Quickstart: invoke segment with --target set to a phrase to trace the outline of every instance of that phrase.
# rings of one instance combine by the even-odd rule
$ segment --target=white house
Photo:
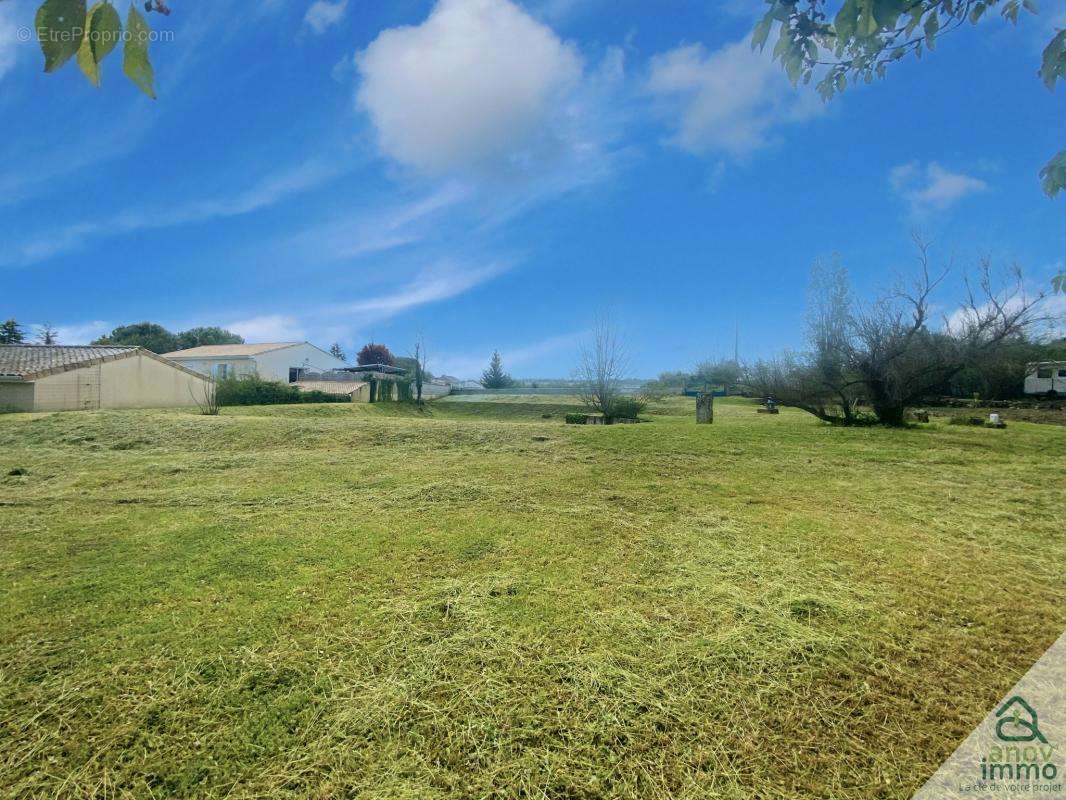
[[[278,343],[208,345],[167,353],[165,357],[200,373],[218,378],[235,377],[251,374],[256,374],[263,379],[292,383],[299,381],[305,373],[319,373],[342,368],[347,366],[344,361],[321,349],[306,342],[284,342]]]
[[[1024,393],[1034,395],[1053,395],[1066,393],[1066,361],[1049,361],[1045,362],[1031,363],[1027,365],[1027,372],[1024,383]]]

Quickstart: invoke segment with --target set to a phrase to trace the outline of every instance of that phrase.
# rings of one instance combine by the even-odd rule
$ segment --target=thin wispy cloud
[[[315,0],[308,9],[303,19],[303,29],[315,35],[321,35],[330,28],[336,26],[344,18],[349,0],[337,0],[333,2],[326,0]]]
[[[425,228],[445,212],[465,202],[471,195],[470,188],[451,181],[413,201],[393,205],[384,210],[348,212],[324,223],[311,226],[287,237],[282,245],[297,249],[304,256],[320,261],[347,260],[383,252],[416,243],[425,237]]]
[[[285,341],[290,340],[341,341],[351,344],[357,330],[365,330],[366,326],[385,321],[430,305],[454,299],[494,279],[509,269],[510,263],[499,261],[473,266],[444,261],[421,270],[407,279],[399,288],[346,302],[327,303],[294,311],[267,312],[233,319],[224,326],[251,341]],[[217,314],[204,319],[218,319]]]
[[[454,298],[504,273],[510,266],[505,262],[495,262],[480,266],[469,267],[443,262],[421,271],[396,291],[350,302],[337,304],[323,309],[329,315],[358,314],[363,321],[376,321],[429,304]]]
[[[12,70],[15,65],[18,54],[17,26],[14,3],[0,5],[0,82]]]
[[[583,330],[550,337],[527,344],[503,348],[499,351],[506,370],[520,369],[547,357],[563,355],[565,359],[568,354],[576,364],[578,349],[582,340],[587,337],[588,332]],[[434,372],[466,379],[477,378],[487,365],[492,353],[488,352],[449,355],[433,360],[431,367]]]
[[[166,208],[130,209],[109,217],[66,225],[20,242],[13,242],[0,257],[1,266],[24,266],[81,249],[91,240],[120,236],[146,230],[154,230],[245,215],[276,205],[294,196],[321,186],[337,178],[347,170],[345,166],[314,160],[266,176],[245,190],[226,197],[192,201]]]
[[[234,320],[226,324],[225,328],[242,336],[246,341],[255,342],[303,341],[307,339],[306,329],[295,316],[283,314],[254,316],[244,319]]]

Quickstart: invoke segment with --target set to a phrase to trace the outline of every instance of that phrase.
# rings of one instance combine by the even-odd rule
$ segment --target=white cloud
[[[91,239],[108,237],[244,215],[275,205],[291,197],[322,185],[341,174],[346,168],[317,161],[309,161],[267,176],[247,189],[231,196],[207,200],[197,200],[164,209],[140,209],[124,211],[109,218],[72,224],[20,242],[11,243],[0,257],[0,265],[23,266],[82,248]]]
[[[114,327],[111,323],[99,320],[82,323],[71,323],[54,326],[56,330],[56,338],[58,343],[64,345],[88,344],[93,340],[109,333]],[[42,322],[34,325],[35,333],[41,328]]]
[[[700,44],[682,46],[651,59],[647,90],[662,100],[669,116],[676,119],[676,128],[668,142],[696,155],[721,154],[741,158],[775,142],[776,130],[785,125],[805,121],[823,112],[823,104],[810,90],[797,91],[791,87],[779,64],[773,62],[768,52],[753,52],[746,38],[710,52]]]
[[[1041,311],[1047,319],[1044,335],[1051,339],[1066,338],[1066,294],[1055,294],[1049,296],[1044,300]]]
[[[308,8],[303,21],[304,28],[317,35],[323,34],[326,30],[340,22],[346,11],[348,0],[337,0],[333,3],[326,0],[317,0]]]
[[[969,195],[987,191],[989,187],[985,181],[962,173],[949,171],[936,162],[930,162],[924,166],[916,160],[893,168],[889,172],[889,182],[894,192],[908,204],[913,214],[933,211],[944,211]]]
[[[341,341],[350,344],[354,341],[356,331],[370,325],[425,306],[455,298],[505,272],[509,265],[499,262],[473,267],[462,266],[451,262],[442,262],[418,272],[395,290],[345,303],[332,303],[296,311],[262,314],[226,323],[224,327],[241,335],[249,342],[304,340],[319,342]],[[217,319],[219,315],[211,314],[210,319]]]
[[[420,306],[453,298],[503,273],[507,268],[507,264],[495,263],[469,269],[464,269],[448,262],[444,262],[421,271],[397,291],[349,303],[339,304],[326,309],[326,314],[337,315],[351,314],[359,315],[361,323],[383,319]]]
[[[1043,298],[1036,306],[1036,314],[1040,321],[1031,331],[1037,336],[1050,339],[1066,337],[1066,295],[1052,294]],[[944,328],[949,332],[959,335],[965,332],[975,321],[975,315],[972,309],[961,307],[945,317]],[[1047,291],[1046,287],[1041,287],[1036,290],[1010,299],[1005,303],[1004,308],[1007,313],[1017,312],[1023,304],[1035,298],[1040,290]],[[979,305],[979,313],[983,315],[993,310],[990,302]]]
[[[423,232],[415,229],[416,224],[434,217],[469,198],[469,189],[456,183],[448,183],[424,197],[375,212],[351,212],[324,223],[315,225],[290,237],[286,242],[304,255],[325,260],[345,260],[382,252],[417,242],[422,238]]]
[[[460,170],[518,157],[550,131],[549,117],[561,106],[561,97],[581,78],[582,64],[576,50],[509,0],[440,0],[424,23],[385,30],[355,59],[362,81],[357,94],[358,104],[368,113],[376,129],[382,152],[405,165],[431,174]]]
[[[253,343],[288,341],[306,341],[305,329],[295,317],[290,315],[275,314],[258,316],[228,323],[224,327],[229,330],[239,334],[247,341]]]

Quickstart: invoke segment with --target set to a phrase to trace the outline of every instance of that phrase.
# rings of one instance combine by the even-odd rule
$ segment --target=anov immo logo
[[[1066,743],[1066,633],[1047,651],[915,795],[915,800],[945,800],[949,798],[978,798],[1015,797],[1066,800],[1062,746]]]

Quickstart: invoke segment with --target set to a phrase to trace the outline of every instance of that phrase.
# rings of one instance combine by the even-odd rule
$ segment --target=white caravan
[[[1024,382],[1024,393],[1031,395],[1056,395],[1066,393],[1066,361],[1046,361],[1027,364],[1027,372]]]

